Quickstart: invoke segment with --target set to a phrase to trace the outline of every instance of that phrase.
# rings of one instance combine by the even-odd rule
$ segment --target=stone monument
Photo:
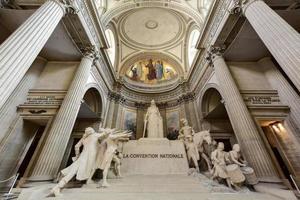
[[[163,121],[158,108],[157,107],[154,100],[152,100],[144,119],[144,126],[143,137],[138,140],[131,140],[123,145],[123,158],[121,167],[124,174],[129,175],[141,174],[142,175],[156,175],[179,174],[186,174],[188,171],[188,161],[184,146],[183,141],[179,140],[169,140],[166,138],[164,138],[163,127]]]
[[[152,100],[151,103],[150,107],[147,110],[147,112],[144,119],[144,127],[143,136],[144,138],[147,131],[147,138],[162,138],[164,137],[163,130],[163,121],[158,108],[157,107],[154,100]]]

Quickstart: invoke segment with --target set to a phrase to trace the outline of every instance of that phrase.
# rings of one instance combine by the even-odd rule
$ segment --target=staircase
[[[279,200],[280,198],[275,197],[265,194],[252,192],[247,189],[244,189],[239,192],[234,191],[222,185],[216,183],[208,179],[204,176],[200,174],[194,174],[190,176],[184,175],[135,175],[127,176],[122,179],[114,179],[108,180],[112,187],[106,188],[97,188],[98,184],[84,185],[80,188],[67,188],[62,191],[62,197],[46,197],[54,184],[40,185],[31,188],[23,189],[23,190],[18,199],[21,200],[67,200],[97,200],[101,199],[114,200],[188,200],[255,200]]]

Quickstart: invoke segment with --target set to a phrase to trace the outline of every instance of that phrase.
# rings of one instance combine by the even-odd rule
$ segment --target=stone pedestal
[[[138,140],[132,140],[124,144],[123,149],[122,169],[122,173],[126,175],[133,175],[137,174],[144,175],[156,175],[179,174],[187,174],[189,168],[188,165],[187,158],[183,142],[178,140],[171,141],[165,138],[142,138]]]

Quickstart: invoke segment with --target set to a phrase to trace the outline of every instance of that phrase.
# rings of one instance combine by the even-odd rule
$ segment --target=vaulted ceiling
[[[99,12],[102,16],[101,18],[104,25],[115,33],[116,47],[116,61],[114,64],[117,72],[123,72],[122,68],[128,68],[136,60],[151,56],[161,56],[165,59],[180,66],[183,72],[187,72],[187,54],[186,50],[189,34],[192,30],[196,28],[200,30],[204,23],[208,8],[212,1],[208,0],[159,0],[155,1],[135,0],[120,1],[114,0],[109,1],[98,1]]]

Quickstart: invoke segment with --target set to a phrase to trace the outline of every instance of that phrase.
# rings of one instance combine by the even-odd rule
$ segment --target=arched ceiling
[[[169,47],[175,45],[179,41],[183,39],[186,28],[184,19],[181,15],[174,11],[162,8],[143,8],[130,11],[123,15],[119,23],[119,31],[121,39],[129,45],[136,48],[148,49],[157,50],[165,47]]]
[[[207,12],[207,0],[167,0],[169,1],[161,0],[152,1],[144,0],[134,0],[120,1],[116,0],[106,1],[97,0],[99,5],[99,12],[102,16],[102,22],[106,27],[111,29],[115,33],[116,45],[116,62],[115,67],[117,75],[121,76],[132,66],[128,64],[130,60],[135,60],[143,54],[148,57],[152,54],[161,55],[168,58],[172,63],[178,63],[181,68],[179,75],[183,77],[187,74],[188,66],[187,46],[189,34],[195,27],[200,30],[204,22],[205,16]]]
[[[180,63],[183,73],[185,70],[185,42],[189,25],[194,22],[190,17],[171,9],[156,7],[144,7],[130,10],[114,18],[111,23],[113,23],[116,28],[116,32],[118,37],[118,58],[118,71],[122,71],[122,67],[128,67],[125,63],[132,58],[142,54],[160,53],[161,55],[165,55],[174,60],[174,62]]]

